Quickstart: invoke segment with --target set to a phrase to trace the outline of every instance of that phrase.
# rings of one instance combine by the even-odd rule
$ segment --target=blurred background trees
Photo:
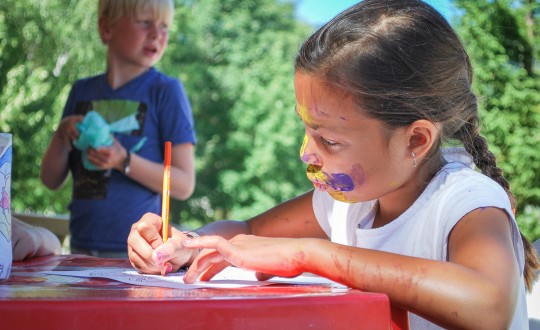
[[[480,112],[483,125],[482,132],[490,143],[490,149],[496,154],[499,167],[503,169],[505,177],[511,181],[511,188],[517,199],[517,216],[520,227],[530,238],[540,238],[540,68],[540,38],[538,26],[540,15],[540,2],[536,0],[515,1],[511,0],[455,0],[454,3],[461,11],[454,24],[465,43],[470,54],[475,72],[475,88],[480,100]]]
[[[197,185],[193,197],[184,202],[173,201],[172,220],[189,227],[224,218],[243,220],[311,188],[305,176],[305,168],[298,155],[303,133],[302,125],[294,113],[293,62],[300,43],[316,28],[296,20],[294,0],[176,0],[176,18],[171,31],[169,47],[157,68],[183,81],[192,103],[199,142],[196,147]],[[105,50],[97,33],[96,0],[2,0],[0,4],[0,131],[14,133],[14,158],[12,190],[12,207],[16,212],[67,213],[71,184],[56,192],[48,191],[39,181],[41,157],[58,122],[71,84],[79,78],[105,71]],[[480,97],[483,130],[518,199],[518,223],[530,240],[540,237],[540,100],[539,62],[540,54],[538,23],[540,12],[539,0],[453,0],[457,12],[452,23],[464,41],[473,61],[476,76],[475,89]]]

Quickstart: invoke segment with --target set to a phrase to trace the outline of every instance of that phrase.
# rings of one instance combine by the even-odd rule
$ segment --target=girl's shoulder
[[[509,202],[508,196],[506,192],[497,182],[485,175],[475,169],[471,168],[465,164],[458,162],[450,162],[445,165],[436,175],[432,180],[427,190],[430,190],[429,195],[448,201],[454,199],[458,200],[475,199],[493,199],[497,200],[502,199]]]
[[[492,193],[507,198],[507,194],[503,188],[495,181],[478,170],[475,166],[471,155],[466,152],[464,148],[460,147],[446,148],[441,151],[447,162],[434,177],[430,185],[432,191],[445,192],[465,193],[467,195],[477,192],[482,192],[488,194]]]

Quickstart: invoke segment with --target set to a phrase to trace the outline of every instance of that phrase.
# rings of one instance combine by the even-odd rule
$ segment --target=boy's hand
[[[52,137],[59,139],[65,146],[70,152],[71,149],[71,142],[75,140],[79,137],[79,131],[76,126],[76,124],[82,122],[84,117],[80,115],[71,115],[73,116],[68,116],[63,119],[60,123],[56,131]]]
[[[66,117],[61,121],[55,134],[62,140],[73,141],[79,137],[79,131],[76,126],[76,124],[82,122],[84,117],[80,115],[74,115]]]
[[[99,149],[88,148],[87,153],[87,157],[88,161],[100,169],[105,170],[113,168],[123,172],[125,160],[127,156],[127,151],[115,138],[112,146],[97,148]]]

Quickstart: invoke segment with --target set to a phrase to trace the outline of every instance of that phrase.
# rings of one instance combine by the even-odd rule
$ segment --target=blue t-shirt
[[[136,154],[151,161],[162,163],[164,156],[164,142],[171,141],[173,145],[184,143],[195,143],[196,139],[190,103],[180,81],[165,75],[152,68],[120,88],[113,90],[108,83],[106,74],[79,80],[73,86],[64,110],[63,117],[75,114],[85,114],[92,110],[97,111],[110,123],[129,115],[136,114],[140,129],[126,133],[115,133],[116,138],[128,151],[142,139],[147,138],[142,147]],[[69,158],[69,167],[73,177],[72,201],[69,206],[71,245],[80,249],[127,251],[127,239],[131,226],[147,212],[161,213],[161,195],[146,188],[116,170],[102,171],[89,171],[83,167],[80,150],[73,148]]]

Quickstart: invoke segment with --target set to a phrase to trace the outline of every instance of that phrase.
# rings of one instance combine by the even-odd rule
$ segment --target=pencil
[[[170,188],[170,177],[171,155],[171,142],[167,141],[165,145],[164,166],[163,177],[162,204],[162,214],[161,212],[162,220],[162,235],[164,244],[168,238],[169,216],[169,210]]]

